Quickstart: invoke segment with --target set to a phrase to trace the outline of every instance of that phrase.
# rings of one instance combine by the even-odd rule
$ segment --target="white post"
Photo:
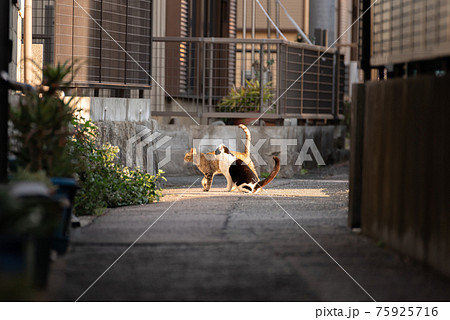
[[[32,37],[32,0],[25,0],[24,29],[24,82],[32,85],[32,80],[33,72],[32,68],[33,66]]]

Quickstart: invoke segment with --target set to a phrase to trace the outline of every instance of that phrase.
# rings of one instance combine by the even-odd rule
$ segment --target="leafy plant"
[[[261,102],[260,82],[257,80],[252,80],[250,81],[246,80],[246,87],[236,88],[234,85],[228,96],[224,97],[218,104],[219,110],[221,112],[256,112],[260,110]],[[271,82],[267,82],[263,87],[263,92],[262,96],[263,100],[263,104],[268,103],[273,96],[271,88]]]
[[[76,172],[79,178],[82,189],[78,193],[75,199],[75,204],[74,208],[77,215],[88,215],[96,213],[101,208],[141,204],[147,204],[159,199],[162,195],[161,190],[158,186],[158,180],[162,177],[163,171],[159,171],[157,175],[153,176],[138,169],[132,169],[122,166],[117,163],[117,155],[119,151],[118,147],[107,144],[100,146],[96,146],[97,131],[97,127],[90,121],[74,119],[73,124],[76,129],[73,142],[73,157],[77,159]]]
[[[16,156],[18,166],[32,172],[45,171],[48,176],[70,176],[72,172],[72,165],[68,155],[68,139],[71,134],[71,121],[73,117],[72,98],[65,98],[63,93],[70,85],[71,79],[65,80],[72,71],[72,66],[65,64],[54,66],[47,65],[43,70],[43,82],[35,92],[29,92],[21,97],[18,104],[10,108],[10,118],[14,126],[13,135],[18,144],[17,148],[13,149]]]

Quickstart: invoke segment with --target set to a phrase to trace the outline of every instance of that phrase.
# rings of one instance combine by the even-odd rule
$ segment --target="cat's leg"
[[[207,175],[205,175],[202,180],[201,182],[203,187],[203,191],[208,191],[209,189],[208,187],[207,189],[208,182]]]
[[[234,186],[234,184],[231,177],[232,176],[226,175],[225,176],[227,180],[227,184],[226,191],[229,192],[231,191],[233,186]]]
[[[211,174],[209,174],[205,176],[204,179],[206,179],[206,188],[205,186],[204,191],[209,191],[211,187],[213,179],[213,175]]]

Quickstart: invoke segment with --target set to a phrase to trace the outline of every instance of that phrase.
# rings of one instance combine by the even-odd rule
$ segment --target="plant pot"
[[[2,233],[0,236],[0,283],[3,283],[0,287],[0,301],[10,301],[27,300],[31,294],[31,287],[29,262],[27,259],[27,248],[29,243],[27,235],[8,233]]]
[[[236,125],[243,124],[247,126],[253,125],[251,124],[259,119],[255,118],[237,118],[233,120],[234,125]]]
[[[71,178],[61,177],[54,177],[50,180],[57,188],[55,195],[52,197],[56,200],[65,203],[64,207],[61,213],[61,219],[53,238],[52,244],[52,248],[60,255],[66,253],[70,239],[70,226],[72,218],[72,211],[74,200],[74,198],[79,187],[75,179]]]
[[[259,122],[262,121],[263,122],[263,126],[276,126],[276,120],[272,119],[266,119],[264,120],[256,118],[236,118],[238,119],[234,119],[234,125],[245,124],[243,125],[250,126],[256,121],[255,125],[258,126],[259,126]]]

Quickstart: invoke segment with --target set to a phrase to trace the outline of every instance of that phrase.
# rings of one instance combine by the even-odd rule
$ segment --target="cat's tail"
[[[241,124],[239,124],[239,126],[244,132],[246,136],[245,150],[244,153],[246,158],[249,157],[250,157],[250,152],[251,140],[251,136],[250,131],[245,125]]]
[[[269,183],[275,178],[278,173],[280,169],[280,161],[278,157],[274,156],[273,158],[275,162],[275,165],[272,171],[269,176],[265,179],[261,181],[258,182],[254,189],[254,192],[257,192]]]

